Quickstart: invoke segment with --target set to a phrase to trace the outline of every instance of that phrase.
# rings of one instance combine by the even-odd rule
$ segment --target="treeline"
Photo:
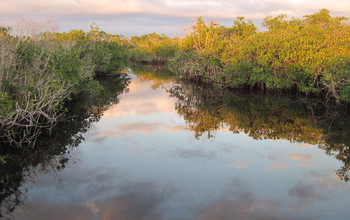
[[[167,64],[169,68],[181,78],[204,82],[218,87],[245,88],[263,91],[274,90],[300,92],[325,96],[329,100],[340,102],[350,102],[350,26],[345,17],[333,17],[325,8],[312,15],[307,15],[300,19],[295,18],[289,19],[284,15],[264,18],[263,25],[268,30],[259,32],[254,24],[239,16],[231,28],[222,26],[214,22],[206,23],[200,17],[185,38],[173,38],[155,33],[127,38],[120,35],[111,35],[100,30],[97,25],[92,25],[90,31],[73,30],[67,33],[45,32],[22,35],[10,35],[10,28],[0,27],[0,135],[14,141],[16,137],[26,137],[30,133],[37,133],[36,128],[53,126],[63,111],[63,102],[81,91],[99,92],[100,86],[94,78],[99,75],[110,75],[119,72],[121,68],[128,66],[128,61],[147,64]],[[27,138],[27,142],[33,141]]]
[[[327,9],[323,9],[313,14],[305,16],[301,19],[295,18],[288,19],[286,15],[281,15],[274,17],[266,17],[262,24],[267,31],[257,31],[257,27],[251,21],[247,21],[242,17],[238,17],[231,27],[222,26],[214,22],[207,23],[200,17],[192,27],[192,31],[184,38],[171,38],[153,33],[139,37],[132,37],[129,42],[132,49],[132,56],[134,61],[142,63],[160,64],[167,63],[171,71],[178,74],[182,78],[213,84],[218,87],[247,88],[262,91],[275,90],[320,95],[337,102],[350,102],[350,26],[346,17],[333,17]]]
[[[129,59],[128,47],[124,44],[124,40],[122,36],[108,34],[100,30],[96,25],[92,25],[88,33],[78,30],[73,30],[67,33],[45,32],[22,35],[10,35],[11,28],[0,28],[0,137],[20,146],[23,142],[31,143],[35,141],[36,136],[40,134],[42,128],[52,127],[64,112],[63,103],[69,99],[75,94],[82,92],[101,93],[101,85],[94,79],[96,76],[116,73],[125,66]]]
[[[136,63],[160,65],[165,64],[172,58],[174,57],[176,53],[180,50],[180,42],[181,42],[179,38],[171,38],[163,34],[161,35],[156,33],[153,33],[140,36],[134,36],[130,38],[129,45],[131,56],[132,61],[136,62]]]
[[[180,49],[170,61],[170,69],[183,78],[203,81],[220,87],[253,88],[263,91],[270,90],[281,90],[296,91],[306,93],[321,94],[337,102],[350,100],[350,24],[343,21],[348,19],[344,17],[332,17],[325,8],[312,15],[307,15],[300,19],[295,18],[289,19],[284,15],[273,17],[266,17],[263,22],[263,26],[267,28],[267,31],[258,32],[256,26],[250,21],[245,21],[244,17],[240,17],[234,22],[232,27],[224,27],[214,22],[206,23],[200,17],[192,28],[192,32],[181,41]]]

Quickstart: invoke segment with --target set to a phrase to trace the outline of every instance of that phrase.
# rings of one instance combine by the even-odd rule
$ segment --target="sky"
[[[226,26],[231,26],[233,22],[238,16],[242,16],[253,21],[259,27],[263,19],[267,16],[275,16],[281,14],[285,14],[289,17],[301,17],[304,15],[312,14],[323,8],[326,8],[331,11],[331,15],[350,17],[350,0],[58,0],[0,0],[0,26],[10,26],[15,27],[21,16],[27,20],[32,20],[40,22],[50,22],[56,24],[59,32],[65,32],[74,29],[78,29],[88,31],[92,22],[96,23],[100,28],[108,33],[115,34],[120,34],[126,36],[137,36],[154,32],[159,33],[163,33],[170,36],[181,36],[185,34],[187,29],[194,23],[197,17],[202,16],[208,21],[212,20]]]

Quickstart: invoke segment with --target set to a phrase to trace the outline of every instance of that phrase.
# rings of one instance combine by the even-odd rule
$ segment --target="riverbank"
[[[125,46],[121,45],[114,36],[107,35],[96,27],[92,27],[91,31],[87,33],[80,31],[72,31],[68,33],[42,33],[38,35],[16,36],[10,34],[10,29],[2,28],[0,32],[0,52],[1,56],[0,69],[0,136],[13,145],[34,144],[36,138],[40,133],[42,128],[51,129],[65,113],[64,103],[76,94],[83,92],[98,94],[102,92],[102,86],[95,80],[96,76],[108,74],[117,74],[129,60],[128,52]]]
[[[179,78],[207,84],[222,88],[240,88],[256,90],[263,94],[274,90],[286,93],[302,93],[307,95],[324,97],[327,102],[336,105],[350,102],[350,24],[345,22],[348,18],[331,16],[329,10],[323,9],[313,14],[305,16],[301,19],[293,18],[289,19],[284,15],[264,18],[263,25],[268,31],[257,31],[257,27],[251,22],[239,17],[233,23],[233,27],[225,27],[213,22],[207,23],[200,17],[185,38],[173,38],[155,33],[127,38],[120,35],[111,35],[99,29],[95,24],[88,33],[76,29],[67,33],[47,32],[22,36],[11,35],[9,28],[0,28],[0,51],[1,55],[0,70],[0,136],[5,137],[14,145],[33,141],[41,127],[51,128],[64,113],[63,103],[79,92],[86,91],[96,94],[100,92],[100,85],[94,78],[100,75],[109,76],[117,74],[132,61],[136,63],[167,65]]]
[[[107,78],[108,87],[116,92],[104,92],[118,98],[115,103],[102,108],[97,118],[91,114],[99,111],[94,108],[84,108],[95,104],[104,95],[91,99],[80,95],[80,101],[71,101],[76,108],[72,121],[57,126],[52,138],[46,137],[38,141],[37,155],[34,149],[18,149],[23,153],[8,156],[14,158],[0,169],[3,186],[0,203],[0,214],[18,219],[68,219],[76,216],[91,219],[108,216],[114,219],[140,218],[163,219],[218,219],[222,216],[241,216],[251,218],[258,216],[281,219],[285,218],[298,219],[308,218],[327,219],[345,219],[347,215],[348,195],[350,191],[348,182],[350,122],[349,112],[343,112],[338,109],[325,109],[321,102],[303,97],[290,97],[283,94],[272,94],[264,95],[223,90],[179,81],[166,71],[145,69],[140,68],[136,71],[130,70],[130,82],[123,93],[114,86],[119,84]],[[242,204],[248,204],[248,212],[242,212]],[[272,213],[270,207],[277,207]],[[301,209],[299,204],[305,204]]]
[[[196,24],[192,27],[192,31],[182,42],[181,50],[170,60],[169,65],[170,69],[178,74],[180,78],[202,81],[218,87],[245,88],[253,88],[261,91],[274,90],[284,91],[289,93],[295,91],[307,94],[314,94],[326,97],[328,101],[345,102],[350,101],[350,41],[350,24],[345,21],[349,18],[341,17],[332,17],[327,9],[323,9],[314,14],[305,16],[301,19],[293,18],[289,19],[284,15],[265,18],[263,24],[268,30],[261,32],[257,31],[257,27],[250,21],[245,21],[243,17],[238,17],[233,26],[227,28],[214,22],[206,23],[202,18],[198,18]]]

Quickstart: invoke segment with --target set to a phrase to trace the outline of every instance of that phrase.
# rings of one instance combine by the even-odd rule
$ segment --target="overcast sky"
[[[80,29],[88,32],[91,23],[94,22],[103,30],[112,34],[119,34],[127,36],[140,35],[154,32],[166,34],[170,36],[180,36],[184,33],[183,29],[193,24],[198,16],[202,16],[209,20],[213,20],[218,22],[223,25],[230,26],[237,16],[244,16],[248,19],[251,19],[258,26],[260,26],[262,19],[269,15],[278,15],[283,13],[291,17],[300,17],[308,14],[312,14],[323,8],[328,8],[333,16],[343,16],[350,17],[350,0],[0,0],[0,26],[14,26],[21,16],[27,19],[32,19],[38,21],[50,21],[54,23],[59,27],[58,31],[63,32],[73,29]]]

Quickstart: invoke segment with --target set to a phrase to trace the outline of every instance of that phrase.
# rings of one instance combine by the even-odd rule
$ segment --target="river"
[[[287,97],[277,94],[260,95],[248,92],[228,91],[194,85],[187,82],[176,81],[167,71],[143,67],[129,72],[130,80],[124,84],[126,88],[118,86],[112,79],[105,80],[111,92],[107,96],[112,98],[99,105],[97,99],[75,106],[76,116],[66,125],[59,126],[58,132],[38,143],[42,149],[52,149],[46,153],[39,149],[16,160],[16,165],[10,161],[1,170],[2,179],[1,210],[4,218],[30,220],[46,219],[55,220],[67,219],[176,220],[271,219],[348,219],[348,210],[350,199],[350,186],[348,182],[350,134],[349,114],[338,109],[325,108],[320,101],[297,96]],[[27,155],[34,158],[27,163]]]

